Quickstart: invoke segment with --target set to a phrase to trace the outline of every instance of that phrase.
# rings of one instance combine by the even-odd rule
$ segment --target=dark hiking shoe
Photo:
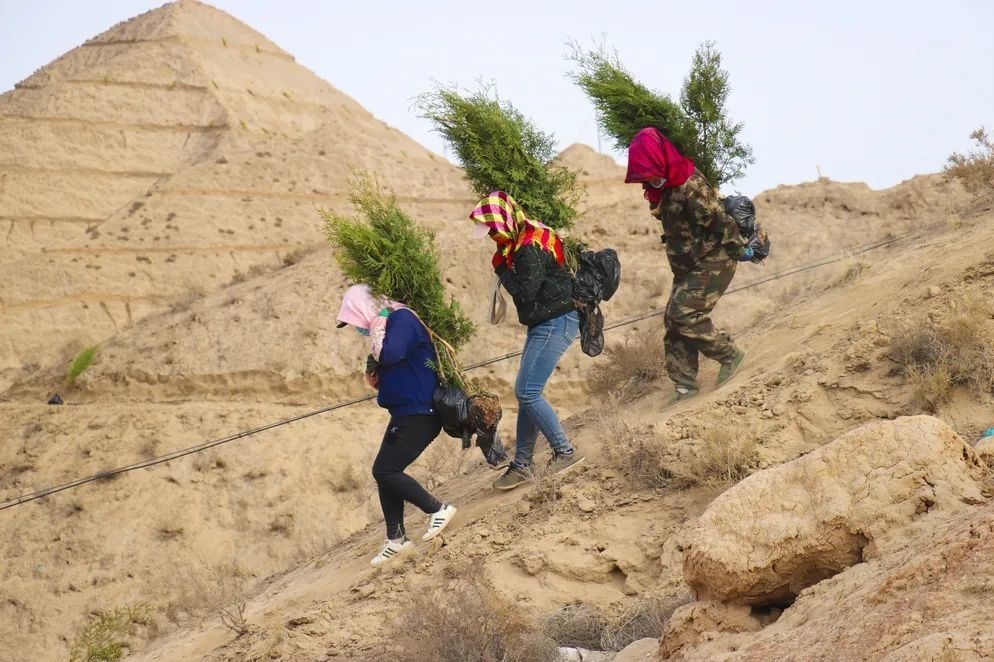
[[[738,350],[734,357],[729,362],[721,364],[717,379],[717,385],[720,386],[727,382],[737,371],[744,360],[746,355],[744,350]]]
[[[582,462],[586,457],[578,451],[574,449],[573,451],[565,453],[554,453],[552,458],[548,462],[545,473],[550,474],[564,471]]]
[[[664,410],[670,408],[678,403],[691,398],[699,394],[699,389],[682,386],[676,386],[672,394],[663,401],[662,408]]]
[[[513,464],[510,464],[504,474],[494,481],[492,485],[494,489],[506,491],[513,489],[524,483],[528,482],[532,478],[530,470],[520,468]]]

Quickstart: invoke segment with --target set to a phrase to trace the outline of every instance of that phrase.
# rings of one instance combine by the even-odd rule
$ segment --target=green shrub
[[[90,346],[83,349],[71,362],[66,377],[66,384],[70,386],[74,385],[79,376],[91,365],[95,358],[97,350],[97,346]]]
[[[69,658],[70,662],[115,662],[123,657],[125,649],[129,648],[126,639],[134,634],[138,625],[149,625],[151,618],[151,611],[148,605],[140,604],[133,606],[117,608],[111,611],[101,612],[91,617],[87,623],[78,631],[70,649]]]

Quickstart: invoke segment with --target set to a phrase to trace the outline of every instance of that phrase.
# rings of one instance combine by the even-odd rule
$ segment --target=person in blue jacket
[[[389,411],[391,418],[372,468],[386,525],[387,539],[385,546],[371,561],[373,566],[379,566],[414,548],[404,529],[404,503],[409,502],[428,515],[428,527],[421,540],[430,540],[442,532],[456,513],[456,508],[435,498],[405,471],[440,433],[442,424],[433,407],[433,396],[438,383],[437,374],[427,365],[436,360],[435,350],[425,327],[414,312],[397,302],[376,300],[366,285],[354,285],[346,291],[337,319],[339,328],[350,325],[369,339],[370,349],[366,370],[366,383],[378,390],[377,403]]]

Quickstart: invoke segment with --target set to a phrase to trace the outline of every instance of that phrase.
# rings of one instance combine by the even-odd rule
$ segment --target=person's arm
[[[497,272],[505,288],[513,297],[525,301],[533,301],[537,296],[545,277],[545,270],[542,260],[541,249],[532,243],[520,249],[516,254],[512,268]]]
[[[752,259],[752,254],[745,258],[746,241],[742,238],[735,220],[727,214],[721,201],[714,190],[709,185],[695,190],[696,195],[688,195],[686,202],[686,208],[695,222],[703,228],[706,234],[716,238],[719,244],[725,247],[730,256],[737,259]]]
[[[402,309],[392,313],[387,319],[386,331],[378,363],[380,366],[389,367],[404,361],[418,344],[418,327],[420,323],[411,312]]]

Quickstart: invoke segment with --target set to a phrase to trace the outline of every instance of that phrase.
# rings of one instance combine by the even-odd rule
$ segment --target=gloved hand
[[[747,246],[741,250],[743,251],[735,258],[741,262],[752,261],[755,256],[753,247]]]

